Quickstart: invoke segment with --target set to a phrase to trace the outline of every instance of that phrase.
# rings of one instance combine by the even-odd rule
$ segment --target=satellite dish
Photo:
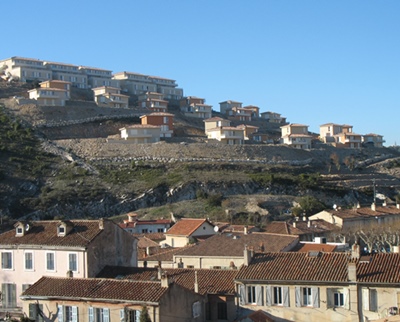
[[[214,231],[216,232],[220,231],[219,230],[218,226],[214,226]]]
[[[30,227],[30,225],[28,224],[26,224],[25,229],[25,231],[29,231]]]
[[[337,205],[335,203],[333,206],[333,209],[337,210],[335,209],[337,209]]]

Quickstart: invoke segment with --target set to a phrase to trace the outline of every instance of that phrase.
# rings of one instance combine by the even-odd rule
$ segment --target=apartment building
[[[71,83],[69,82],[57,80],[50,80],[39,83],[40,87],[28,91],[29,98],[35,100],[39,106],[65,106],[66,101],[70,99],[70,91]]]
[[[227,100],[219,103],[220,105],[220,113],[225,114],[223,115],[227,114],[227,111],[231,110],[233,107],[238,108],[242,108],[242,103],[240,102],[235,101],[231,100]]]
[[[210,105],[205,104],[205,99],[192,96],[187,96],[189,97],[182,98],[179,103],[180,105],[180,110],[186,115],[184,116],[193,117],[204,119],[207,119],[212,117],[212,106]]]

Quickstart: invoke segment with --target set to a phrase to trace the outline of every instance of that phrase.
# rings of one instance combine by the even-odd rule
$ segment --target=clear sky
[[[114,72],[127,71],[175,79],[186,95],[202,97],[219,112],[219,102],[233,100],[260,107],[261,111],[275,111],[287,117],[288,122],[307,124],[310,131],[319,132],[319,125],[330,122],[353,125],[353,132],[359,134],[376,133],[384,136],[386,146],[400,143],[400,0],[394,0],[216,0],[115,0],[48,1],[14,0],[1,3],[3,35],[0,47],[1,59],[18,56],[110,69]]]

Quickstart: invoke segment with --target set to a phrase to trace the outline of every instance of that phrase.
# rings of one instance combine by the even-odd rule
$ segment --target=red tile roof
[[[149,261],[147,262],[154,261],[159,261],[163,262],[168,261],[173,261],[173,255],[178,254],[187,248],[185,247],[183,248],[160,248],[155,250],[159,252],[156,254],[154,254],[145,258],[142,258],[141,261]]]
[[[354,219],[371,218],[383,216],[394,215],[400,215],[400,210],[395,206],[385,206],[387,207],[380,206],[376,206],[376,210],[372,210],[371,207],[364,207],[352,209],[325,210],[325,211],[343,219]]]
[[[57,236],[57,225],[62,221],[56,220],[54,221],[34,221],[29,223],[30,226],[29,231],[25,232],[24,236],[20,236],[16,237],[16,232],[14,229],[4,233],[0,234],[0,245],[28,245],[30,246],[37,245],[73,247],[84,247],[90,244],[97,236],[103,232],[99,225],[101,220],[73,220],[69,221],[73,226],[72,230],[65,236],[61,237]],[[109,223],[114,225],[111,221]]]
[[[106,300],[121,301],[125,302],[130,301],[159,302],[161,298],[167,291],[168,287],[161,287],[161,282],[122,280],[98,278],[71,278],[43,277],[22,293],[22,297],[44,297],[74,299],[88,299],[102,301]]]
[[[211,223],[209,223],[207,219],[187,219],[183,218],[173,225],[165,234],[168,235],[172,235],[189,236],[195,232],[201,225],[207,222],[211,225]]]
[[[200,243],[191,247],[182,250],[179,254],[185,256],[211,256],[228,257],[232,256],[237,257],[243,257],[245,246],[252,248],[257,252],[262,252],[264,248],[264,252],[278,252],[283,251],[295,244],[298,239],[297,236],[280,235],[276,234],[260,233],[254,233],[246,234],[239,232],[233,233],[223,233],[215,235]]]
[[[293,235],[302,235],[314,233],[325,233],[333,231],[338,229],[337,225],[332,224],[321,219],[316,219],[314,220],[306,221],[298,220],[300,221],[284,222],[279,222],[277,221],[269,223],[263,230],[266,232]]]
[[[302,252],[319,251],[317,252],[331,252],[335,251],[336,247],[336,245],[327,244],[311,243],[299,243],[293,250],[293,251]]]
[[[249,266],[245,266],[241,268],[236,278],[239,280],[265,280],[272,281],[303,282],[348,282],[348,271],[347,267],[348,259],[348,255],[341,253],[316,253],[316,256],[312,256],[308,253],[288,252],[286,253],[276,253],[258,254],[254,256]]]
[[[194,291],[195,276],[195,272],[197,272],[197,280],[199,288],[199,294],[220,294],[231,295],[235,294],[234,279],[238,272],[237,270],[198,269],[181,269],[163,268],[162,270],[177,284],[190,290]],[[98,277],[105,278],[118,278],[142,281],[154,281],[158,279],[158,268],[119,267],[107,266],[99,273]]]
[[[285,253],[278,253],[256,254],[253,258],[249,266],[243,266],[236,277],[237,280],[259,280],[287,282],[293,283],[298,282],[332,282],[343,283],[348,282],[348,264],[350,261],[349,255],[345,253],[324,253],[318,252],[306,253],[289,252]],[[366,261],[364,257],[356,261],[357,282],[370,285],[385,284],[392,286],[395,284],[400,284],[400,254],[396,253],[380,253],[369,256]]]

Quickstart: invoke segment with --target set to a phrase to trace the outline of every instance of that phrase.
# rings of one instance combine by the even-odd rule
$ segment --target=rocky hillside
[[[387,197],[389,202],[397,196],[400,185],[400,153],[396,149],[384,148],[379,149],[367,148],[359,150],[340,149],[324,146],[309,151],[297,150],[281,145],[249,144],[238,146],[230,146],[207,141],[202,131],[202,121],[184,117],[172,105],[171,110],[175,115],[176,137],[154,144],[129,144],[105,138],[118,134],[118,128],[138,122],[143,111],[134,109],[115,109],[99,108],[89,101],[83,99],[88,93],[78,93],[81,100],[72,101],[65,107],[38,107],[34,105],[18,105],[15,99],[8,98],[7,93],[17,96],[22,95],[27,88],[14,86],[9,93],[4,85],[0,92],[1,101],[0,118],[0,215],[11,218],[36,217],[44,218],[57,217],[75,218],[80,217],[106,217],[119,215],[130,211],[161,207],[160,211],[152,211],[156,215],[164,216],[172,212],[182,215],[223,217],[227,210],[235,208],[237,212],[252,214],[256,213],[278,216],[294,205],[300,196],[313,196],[328,206],[335,204],[352,206],[356,201],[369,205],[372,201],[372,181],[376,182],[378,193]],[[264,131],[276,136],[280,127],[272,124],[264,124]]]

